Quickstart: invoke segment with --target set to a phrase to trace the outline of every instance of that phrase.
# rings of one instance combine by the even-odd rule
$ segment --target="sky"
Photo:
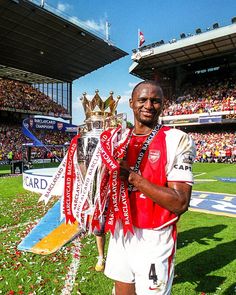
[[[72,122],[77,125],[82,124],[85,118],[80,98],[85,91],[89,97],[93,97],[97,88],[103,100],[109,96],[110,91],[114,91],[114,97],[122,96],[117,109],[118,113],[126,113],[129,122],[133,122],[133,117],[128,102],[133,87],[141,80],[129,73],[129,68],[132,64],[131,55],[133,49],[137,49],[138,45],[138,28],[144,33],[145,41],[144,46],[163,39],[167,43],[172,39],[180,39],[181,32],[195,34],[196,27],[204,31],[218,21],[220,26],[230,25],[232,17],[236,17],[236,0],[141,0],[49,0],[45,0],[46,4],[59,10],[73,21],[74,20],[79,21],[88,26],[100,37],[105,37],[105,23],[107,20],[110,24],[110,37],[113,44],[117,47],[127,52],[129,55],[74,81],[72,89]]]

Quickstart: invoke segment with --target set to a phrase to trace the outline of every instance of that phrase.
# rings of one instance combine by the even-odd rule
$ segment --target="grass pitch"
[[[0,178],[0,287],[0,294],[43,294],[47,295],[58,294],[70,294],[70,291],[62,293],[62,289],[66,290],[65,281],[68,275],[68,269],[75,256],[71,254],[73,247],[73,242],[68,244],[55,254],[42,256],[17,250],[17,245],[36,223],[38,219],[46,213],[51,204],[46,207],[38,202],[39,195],[25,191],[22,187],[22,177],[13,177],[9,178]],[[236,218],[211,215],[193,212],[186,212],[178,224],[179,233],[175,275],[172,295],[221,294],[236,294],[235,276],[236,270],[236,245],[235,238]],[[93,236],[87,236],[81,240],[82,248],[80,254],[79,268],[71,294],[96,295],[110,295],[113,283],[102,274],[95,272],[94,268],[97,254],[95,241]],[[200,190],[227,193],[236,193],[236,183],[224,183],[220,181],[210,181],[216,177],[235,177],[235,165],[213,164],[194,164],[194,174],[200,179],[206,179],[207,181],[197,181],[194,186],[194,190]]]
[[[236,194],[236,182],[223,182],[217,179],[223,177],[227,178],[227,177],[236,179],[236,164],[232,164],[204,163],[195,163],[193,166],[193,171],[195,182],[193,189],[200,191],[207,191],[221,193]]]

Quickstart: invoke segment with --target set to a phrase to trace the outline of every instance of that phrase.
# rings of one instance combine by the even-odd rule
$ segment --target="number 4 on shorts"
[[[157,276],[155,266],[155,264],[151,264],[151,266],[149,272],[149,280],[152,280],[154,285],[155,284],[156,284],[158,279]]]

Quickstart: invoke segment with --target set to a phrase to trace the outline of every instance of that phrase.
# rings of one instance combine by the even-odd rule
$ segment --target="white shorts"
[[[135,283],[136,295],[154,295],[152,294],[165,295],[170,294],[174,273],[174,257],[176,249],[176,225],[169,226],[160,230],[154,230],[134,228],[134,235],[127,233],[124,238],[120,224],[117,224],[114,237],[111,234],[107,255],[105,271],[105,275],[113,280],[128,283]]]

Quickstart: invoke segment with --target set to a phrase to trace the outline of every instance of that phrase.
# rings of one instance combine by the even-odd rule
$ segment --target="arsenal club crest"
[[[160,157],[160,151],[158,150],[149,150],[148,158],[151,163],[154,163],[158,161]]]

